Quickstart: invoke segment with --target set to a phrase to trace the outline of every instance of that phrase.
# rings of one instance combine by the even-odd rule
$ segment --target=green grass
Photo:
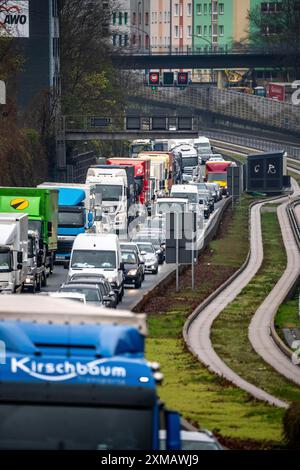
[[[286,302],[280,306],[276,315],[275,320],[275,324],[276,330],[280,337],[284,340],[284,336],[282,332],[282,328],[300,328],[299,307],[299,291],[294,298]]]
[[[150,336],[147,340],[146,354],[149,360],[160,361],[165,379],[159,390],[160,397],[165,401],[167,405],[181,412],[183,416],[198,426],[205,427],[229,438],[255,441],[257,448],[263,447],[265,441],[280,442],[282,429],[281,422],[284,411],[255,400],[246,393],[210,372],[186,350],[182,337],[182,328],[188,314],[194,309],[190,306],[196,295],[187,286],[178,294],[174,293],[171,287],[159,294],[157,301],[168,298],[168,306],[158,313],[153,314],[149,313],[148,320]],[[208,250],[209,256],[202,257],[202,267],[208,264],[215,278],[226,267],[237,269],[245,260],[248,250],[248,207],[253,198],[246,196],[236,208],[234,215],[229,224],[224,223],[221,229],[222,237],[211,242]],[[197,286],[197,293],[204,299],[209,293],[209,285],[205,282]],[[178,299],[183,298],[184,302]]]
[[[272,394],[286,401],[300,400],[300,388],[285,379],[263,361],[252,348],[248,338],[248,327],[253,315],[281,276],[285,268],[286,262],[286,256],[282,241],[280,229],[276,213],[262,213],[262,228],[264,244],[264,260],[261,268],[257,274],[241,293],[221,314],[213,324],[212,333],[212,341],[216,351],[230,367],[245,379]]]

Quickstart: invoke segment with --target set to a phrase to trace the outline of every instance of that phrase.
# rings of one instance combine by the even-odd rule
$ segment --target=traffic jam
[[[0,411],[0,444],[5,449],[73,449],[124,450],[167,449],[221,450],[221,445],[209,431],[183,431],[179,414],[162,406],[156,390],[163,377],[159,364],[147,361],[144,348],[147,331],[146,315],[131,313],[132,302],[141,290],[145,294],[160,282],[160,277],[167,269],[167,214],[176,211],[194,213],[199,229],[199,247],[205,230],[227,193],[227,168],[235,164],[214,153],[208,138],[200,137],[191,141],[176,140],[132,141],[128,157],[116,157],[88,168],[85,184],[43,182],[35,188],[0,187],[0,338],[5,338],[5,360],[0,369],[1,390]],[[26,425],[29,411],[31,426]]]

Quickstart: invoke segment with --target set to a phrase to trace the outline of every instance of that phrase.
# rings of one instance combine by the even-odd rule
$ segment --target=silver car
[[[151,242],[136,242],[137,245],[139,249],[140,253],[144,260],[145,264],[145,272],[148,273],[157,274],[158,272],[158,259],[155,248]]]

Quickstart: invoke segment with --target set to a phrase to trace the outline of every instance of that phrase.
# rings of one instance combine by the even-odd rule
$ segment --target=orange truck
[[[227,195],[227,171],[228,167],[232,166],[234,162],[228,161],[206,161],[206,181],[209,183],[218,183],[222,191],[222,195]]]

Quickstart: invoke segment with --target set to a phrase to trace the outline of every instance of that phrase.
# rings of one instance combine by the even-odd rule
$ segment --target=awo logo
[[[28,1],[21,1],[17,2],[8,0],[5,5],[0,6],[0,34],[9,35],[15,37],[29,37],[29,6]]]
[[[127,374],[126,369],[123,367],[109,365],[107,359],[100,359],[84,364],[78,361],[73,363],[66,361],[56,363],[50,362],[39,362],[26,357],[21,359],[11,358],[11,372],[15,374],[21,371],[39,380],[57,382],[70,380],[79,377],[90,376],[102,378],[126,378]]]

